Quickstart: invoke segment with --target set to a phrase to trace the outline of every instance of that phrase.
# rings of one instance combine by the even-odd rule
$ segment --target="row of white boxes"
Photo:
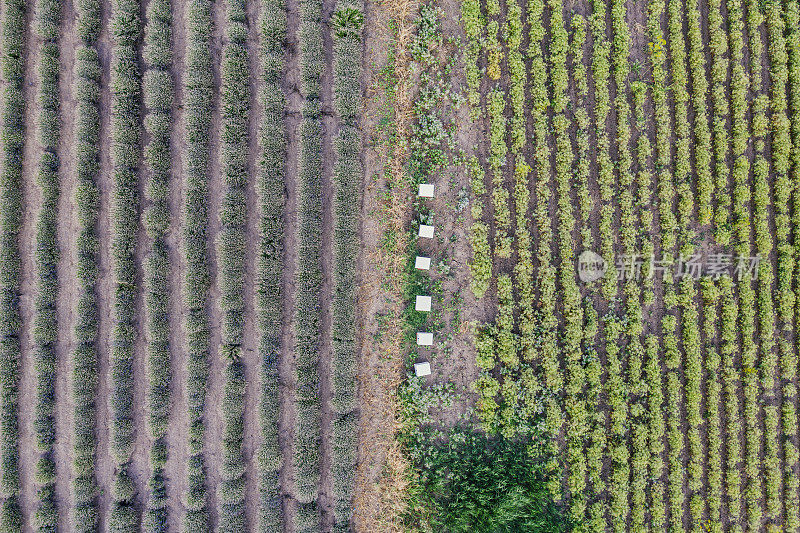
[[[432,300],[431,296],[425,295],[416,295],[415,310],[423,312],[430,312]],[[422,346],[432,346],[433,342],[433,333],[429,332],[417,332],[417,345]],[[424,198],[433,198],[435,188],[433,184],[419,184],[418,196]],[[414,365],[416,376],[426,376],[431,374],[430,362],[421,362]],[[415,260],[415,268],[422,270],[430,270],[431,259],[428,257],[417,256]],[[420,225],[418,237],[423,238],[433,238],[434,234],[434,227],[429,225]]]

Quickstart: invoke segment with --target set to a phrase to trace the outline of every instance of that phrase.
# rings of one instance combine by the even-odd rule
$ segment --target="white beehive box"
[[[426,225],[420,225],[418,236],[424,238],[433,238],[434,234],[434,226]]]
[[[424,183],[419,185],[419,190],[418,195],[421,197],[434,198],[434,186],[435,185],[431,184]]]
[[[415,310],[429,312],[431,308],[432,301],[431,296],[416,296]]]
[[[427,332],[417,332],[417,345],[422,346],[432,346],[433,342],[433,333]]]
[[[431,259],[426,257],[417,256],[415,260],[415,269],[428,270],[430,269]]]
[[[427,376],[431,374],[431,368],[429,362],[423,362],[421,363],[416,363],[414,366],[416,376],[420,377]]]

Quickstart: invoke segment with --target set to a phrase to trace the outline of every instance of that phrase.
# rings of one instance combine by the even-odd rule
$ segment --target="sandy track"
[[[188,460],[188,414],[186,401],[187,355],[185,343],[184,321],[186,312],[183,302],[182,285],[186,268],[184,255],[181,249],[183,235],[182,216],[186,178],[181,155],[186,149],[185,133],[183,81],[185,66],[184,62],[186,37],[185,2],[172,1],[172,37],[173,63],[172,72],[175,95],[172,106],[171,154],[172,176],[170,187],[169,206],[171,217],[167,242],[170,267],[169,276],[170,307],[169,316],[170,335],[169,340],[172,368],[170,391],[171,403],[167,440],[169,452],[165,470],[168,481],[169,532],[179,532],[185,513],[183,500],[188,489],[186,465]]]
[[[111,207],[113,191],[113,168],[110,157],[110,74],[111,46],[109,32],[110,0],[103,0],[100,7],[101,19],[101,31],[97,44],[101,73],[100,89],[99,166],[96,182],[99,194],[99,207],[96,231],[99,240],[97,281],[94,290],[98,309],[97,350],[97,373],[98,381],[95,403],[96,452],[95,471],[98,493],[96,502],[99,528],[103,532],[107,527],[108,514],[112,500],[111,493],[114,475],[114,461],[110,455],[110,431],[111,417],[109,400],[110,394],[110,348],[109,344],[113,323],[111,317],[113,308],[110,296],[113,294],[114,276],[110,253],[112,235],[111,220]]]
[[[213,31],[211,41],[211,57],[213,77],[213,112],[209,136],[209,167],[207,176],[208,202],[207,260],[209,267],[210,279],[207,312],[210,335],[209,340],[209,368],[207,392],[204,416],[207,501],[211,529],[215,530],[219,523],[218,497],[217,492],[220,482],[222,419],[220,408],[224,390],[223,375],[223,365],[220,355],[222,315],[220,307],[219,270],[216,244],[221,228],[221,224],[219,215],[224,191],[224,183],[220,166],[220,139],[221,117],[220,91],[221,87],[220,70],[222,41],[224,37],[224,26],[225,6],[223,0],[215,0],[212,4],[212,17]]]
[[[42,42],[33,29],[32,14],[35,8],[35,2],[28,2],[29,15],[26,34],[24,96],[26,105],[25,120],[27,126],[22,167],[23,177],[22,181],[23,197],[22,225],[19,235],[20,259],[20,316],[22,323],[20,334],[19,429],[19,442],[20,504],[25,532],[30,530],[30,518],[36,504],[36,487],[32,476],[38,456],[33,426],[36,398],[36,375],[34,364],[32,331],[37,293],[37,272],[35,259],[36,245],[36,224],[41,210],[42,196],[36,182],[38,164],[42,151],[38,133],[37,118],[42,109],[37,99],[40,88],[37,75]]]
[[[76,162],[72,148],[75,143],[74,129],[76,100],[74,96],[72,67],[75,56],[75,47],[78,41],[75,30],[75,14],[72,0],[67,0],[62,5],[63,21],[59,43],[61,56],[60,79],[60,92],[62,133],[60,137],[58,153],[61,164],[59,171],[61,194],[59,201],[58,240],[60,255],[58,267],[59,289],[57,304],[58,338],[56,349],[58,364],[56,384],[56,405],[55,409],[56,431],[55,456],[56,462],[56,494],[59,505],[59,521],[63,531],[70,531],[72,522],[71,510],[73,498],[71,484],[73,473],[72,463],[74,406],[71,378],[73,365],[70,358],[75,346],[74,327],[75,323],[76,281],[74,275],[76,256],[75,244],[72,238],[76,231],[75,208]]]
[[[246,511],[247,523],[251,531],[257,531],[259,526],[260,499],[258,467],[256,454],[262,440],[259,421],[259,410],[260,396],[263,392],[260,377],[260,362],[258,320],[255,308],[255,287],[258,262],[257,255],[261,246],[259,225],[262,215],[256,187],[256,177],[259,171],[259,128],[264,113],[260,96],[263,90],[262,78],[259,72],[260,64],[259,33],[260,5],[258,0],[248,0],[247,8],[250,91],[248,134],[248,167],[249,177],[246,189],[246,208],[247,212],[245,272],[244,281],[244,335],[242,351],[246,383],[245,392],[243,457],[245,461],[246,501]]]
[[[146,234],[141,215],[145,208],[145,189],[150,177],[143,159],[143,148],[149,144],[149,135],[143,124],[145,108],[142,104],[140,112],[140,141],[138,183],[137,189],[140,206],[136,235],[134,254],[136,294],[135,307],[138,311],[134,317],[135,336],[134,341],[133,370],[134,375],[133,388],[132,421],[134,425],[133,444],[133,451],[130,458],[129,471],[135,486],[135,505],[140,513],[144,511],[150,490],[149,482],[152,471],[149,455],[153,443],[148,430],[148,418],[149,414],[147,392],[150,385],[147,370],[147,323],[143,266],[152,249],[152,241]],[[150,0],[140,0],[140,28],[143,34],[147,21],[146,10]],[[140,44],[137,54],[143,72],[145,68],[142,58],[142,48]]]
[[[333,181],[333,167],[334,161],[333,140],[338,130],[339,120],[334,114],[333,101],[333,43],[329,22],[336,5],[336,0],[323,0],[322,15],[322,38],[325,67],[322,74],[321,93],[323,133],[322,146],[322,227],[320,256],[322,279],[320,302],[321,308],[320,318],[319,391],[321,406],[321,417],[320,484],[318,504],[321,515],[321,529],[325,532],[330,531],[334,523],[332,492],[331,465],[331,423],[334,415],[331,408],[332,368],[332,315],[331,306],[332,300],[334,259],[333,254],[333,238],[335,187]]]
[[[298,266],[297,246],[298,232],[297,216],[298,192],[298,153],[299,143],[298,130],[302,100],[299,90],[298,30],[299,26],[298,0],[287,0],[287,39],[286,74],[284,78],[286,97],[286,116],[287,150],[285,179],[286,197],[284,216],[284,237],[282,291],[283,325],[281,335],[281,357],[279,363],[279,373],[281,385],[280,412],[280,442],[283,452],[283,467],[280,474],[281,491],[283,495],[284,532],[291,533],[295,531],[294,519],[297,504],[293,497],[295,480],[294,464],[294,443],[297,418],[295,400],[296,378],[296,365],[294,323],[294,312],[296,296],[295,278]]]

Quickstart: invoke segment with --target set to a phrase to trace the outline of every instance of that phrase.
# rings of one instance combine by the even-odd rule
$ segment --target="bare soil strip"
[[[58,242],[60,253],[58,268],[58,277],[60,285],[57,303],[58,338],[56,349],[58,364],[55,396],[56,400],[55,414],[56,428],[55,454],[56,466],[56,494],[58,501],[59,521],[64,531],[71,531],[72,486],[73,414],[75,410],[72,395],[72,366],[71,355],[75,346],[74,333],[77,283],[74,273],[76,258],[76,247],[72,237],[76,231],[75,209],[76,163],[72,148],[75,143],[74,125],[76,103],[73,86],[73,65],[75,57],[75,47],[78,40],[75,28],[75,13],[72,0],[66,0],[63,5],[63,23],[59,45],[61,63],[60,70],[60,91],[62,131],[59,141],[58,155],[61,165],[59,170],[61,193],[59,201]]]
[[[25,531],[30,529],[31,515],[36,505],[36,488],[33,476],[38,454],[33,426],[36,398],[36,379],[34,363],[32,329],[34,319],[38,272],[35,261],[36,243],[36,224],[41,210],[42,196],[36,184],[37,169],[42,150],[37,131],[37,118],[42,110],[37,98],[41,85],[38,80],[39,57],[42,43],[35,31],[32,15],[37,7],[34,1],[29,1],[25,56],[24,98],[26,103],[25,118],[26,127],[24,152],[22,164],[23,176],[23,199],[22,226],[19,233],[20,263],[20,316],[22,324],[20,333],[19,430],[19,445],[20,503]]]
[[[225,7],[223,0],[214,0],[212,7],[213,29],[211,43],[211,53],[213,77],[213,92],[214,96],[213,113],[209,134],[208,205],[207,257],[210,276],[209,296],[207,307],[210,334],[209,339],[209,375],[204,419],[205,433],[205,453],[207,473],[206,483],[210,530],[215,530],[219,523],[219,516],[217,490],[220,483],[222,420],[220,409],[223,396],[223,365],[220,355],[222,314],[220,307],[219,270],[216,244],[221,228],[219,215],[225,186],[220,167],[220,130],[221,120],[220,97],[221,82],[220,73],[222,40],[224,39]]]
[[[98,253],[98,273],[95,291],[98,312],[97,349],[97,374],[98,380],[95,405],[96,452],[95,475],[98,489],[96,501],[99,529],[105,531],[112,499],[111,492],[114,475],[114,462],[110,455],[110,411],[109,407],[110,387],[110,348],[112,303],[110,297],[112,293],[114,279],[110,256],[111,252],[112,229],[110,224],[113,189],[113,168],[110,158],[110,72],[111,46],[109,32],[110,0],[102,0],[101,5],[101,32],[97,44],[101,73],[100,91],[99,152],[99,171],[97,175],[97,186],[99,194],[98,222],[96,230],[99,244]]]
[[[169,519],[169,532],[179,533],[185,515],[184,498],[188,489],[186,466],[188,459],[188,424],[186,396],[187,354],[185,343],[184,321],[186,312],[183,303],[182,285],[186,268],[184,254],[180,251],[183,236],[182,215],[184,201],[185,177],[181,155],[186,149],[183,103],[184,99],[183,89],[184,63],[186,36],[185,2],[176,0],[172,4],[172,39],[173,61],[172,73],[175,96],[172,106],[171,158],[172,170],[169,204],[171,219],[167,240],[170,267],[169,276],[170,307],[169,316],[170,333],[169,340],[172,365],[170,387],[171,405],[167,439],[169,452],[165,470],[167,480]]]
[[[295,404],[296,370],[294,323],[294,313],[296,294],[295,282],[298,265],[297,248],[298,228],[296,216],[297,209],[298,153],[299,144],[298,131],[302,98],[299,92],[299,74],[298,39],[299,17],[297,0],[287,0],[287,41],[286,74],[284,78],[286,97],[287,152],[285,177],[286,199],[284,215],[284,237],[282,291],[283,324],[281,334],[281,355],[279,363],[279,373],[281,385],[279,439],[283,453],[283,467],[280,473],[280,482],[283,499],[284,533],[292,533],[296,530],[294,522],[297,501],[293,499],[295,479],[293,467],[295,430],[297,417]]]
[[[147,329],[145,295],[143,266],[152,249],[152,241],[147,235],[141,220],[137,226],[136,242],[134,251],[136,294],[135,307],[138,311],[134,318],[135,330],[133,372],[134,376],[133,389],[132,419],[134,426],[134,443],[129,465],[129,473],[134,483],[136,496],[135,503],[138,513],[143,513],[150,492],[149,485],[151,470],[149,455],[153,443],[148,430],[148,418],[149,414],[147,393],[149,386],[147,367]],[[140,206],[139,216],[145,211],[145,188],[150,179],[144,163],[143,148],[149,144],[149,135],[143,124],[145,108],[142,103],[139,122],[140,136],[138,195]],[[147,21],[146,12],[150,0],[141,0],[140,5],[140,28],[143,34]],[[143,70],[142,45],[140,44],[136,53]]]
[[[394,89],[394,117],[397,143],[387,147],[379,125],[383,112],[381,95],[384,89],[377,78],[368,79],[366,85],[370,104],[363,116],[365,184],[362,193],[360,271],[370,275],[363,276],[358,296],[359,350],[359,403],[361,408],[353,524],[355,531],[379,531],[389,533],[401,531],[399,517],[403,510],[405,486],[407,482],[405,460],[394,437],[397,429],[397,401],[395,393],[401,379],[403,363],[398,345],[402,335],[400,318],[403,303],[400,297],[399,274],[404,266],[404,254],[389,255],[379,246],[384,231],[396,231],[402,240],[408,188],[393,188],[389,200],[381,200],[389,174],[383,172],[387,168],[399,178],[402,174],[407,147],[405,142],[411,103],[408,85],[408,48],[413,30],[410,22],[418,4],[411,0],[398,0],[387,5],[365,2],[365,52],[363,56],[365,75],[372,69],[376,73],[385,64],[386,58],[383,52],[394,41],[396,56],[393,73],[396,77]],[[384,223],[370,216],[370,209],[377,204],[386,218]],[[386,23],[390,19],[398,21],[396,37],[389,32]],[[388,319],[385,326],[380,325],[383,318]],[[381,342],[372,342],[377,334]],[[370,147],[371,141],[376,143],[375,149]],[[402,241],[396,248],[402,251]]]
[[[263,114],[261,97],[263,85],[260,69],[261,61],[259,31],[260,10],[258,0],[247,0],[248,44],[250,67],[249,77],[250,93],[248,131],[249,135],[248,154],[248,167],[249,177],[246,190],[246,210],[247,214],[244,289],[244,334],[242,354],[245,371],[245,390],[243,455],[245,462],[246,500],[246,519],[251,531],[259,531],[260,496],[257,452],[261,443],[259,417],[260,396],[263,392],[260,377],[260,363],[258,320],[255,308],[256,271],[258,264],[257,254],[261,246],[259,223],[262,217],[256,185],[260,153],[259,141],[259,129]]]

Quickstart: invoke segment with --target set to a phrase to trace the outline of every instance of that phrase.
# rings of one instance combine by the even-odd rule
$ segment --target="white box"
[[[428,270],[430,269],[431,259],[426,257],[417,256],[415,260],[415,269]]]
[[[419,189],[418,196],[423,197],[434,198],[434,186],[435,185],[431,184],[424,183],[419,185]]]
[[[417,332],[417,345],[424,346],[432,346],[433,342],[433,333],[427,332]]]
[[[431,296],[416,296],[415,310],[429,312],[431,308],[432,301]]]
[[[434,226],[426,225],[420,225],[418,236],[420,237],[427,238],[433,238],[434,234]]]
[[[427,376],[431,374],[431,370],[429,362],[423,362],[421,363],[416,363],[414,366],[416,376],[420,377]]]

